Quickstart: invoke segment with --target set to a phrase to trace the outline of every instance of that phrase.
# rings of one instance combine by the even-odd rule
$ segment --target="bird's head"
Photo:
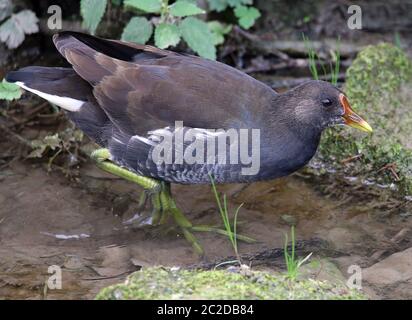
[[[289,105],[292,106],[295,117],[299,123],[303,123],[307,126],[315,127],[323,130],[324,128],[336,125],[347,125],[361,130],[367,132],[372,132],[371,126],[357,114],[352,109],[347,98],[343,92],[328,82],[322,81],[309,81],[287,92]]]

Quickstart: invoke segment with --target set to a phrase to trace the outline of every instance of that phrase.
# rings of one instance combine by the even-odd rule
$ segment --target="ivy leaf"
[[[0,0],[0,22],[12,14],[13,5],[11,2],[11,0]]]
[[[220,12],[224,11],[228,6],[228,1],[226,0],[208,0],[210,9],[211,10],[215,11]]]
[[[49,147],[50,147],[50,149],[54,150],[59,147],[60,147],[61,141],[58,134],[57,133],[53,135],[50,135],[46,136],[43,140],[45,144]]]
[[[162,5],[162,4],[161,0],[126,0],[124,3],[125,6],[129,6],[143,11],[149,13],[159,13],[161,9]]]
[[[221,23],[218,21],[212,21],[208,22],[209,31],[211,31],[214,41],[213,41],[215,45],[219,45],[223,43],[224,41],[224,35],[228,33],[232,30],[232,25],[225,25]]]
[[[196,18],[192,17],[186,17],[180,24],[180,28],[183,38],[192,49],[201,56],[212,60],[216,60],[216,49],[214,44],[214,40],[213,36],[206,23]]]
[[[18,47],[24,40],[26,34],[30,34],[38,32],[39,30],[37,23],[38,23],[38,19],[34,13],[30,10],[25,10],[13,15],[0,26],[0,41],[5,43],[9,49],[14,49]]]
[[[43,154],[47,147],[45,144],[43,144],[41,140],[34,140],[31,142],[31,146],[33,150],[30,153],[27,157],[30,158],[40,158],[44,155]]]
[[[4,78],[3,80],[0,84],[0,99],[10,100],[19,99],[22,93],[20,87],[13,83],[9,83]]]
[[[135,42],[141,44],[145,44],[150,38],[153,32],[153,27],[151,23],[147,19],[143,17],[133,17],[126,26],[123,31],[121,38],[121,40]]]
[[[49,149],[54,150],[58,148],[61,148],[62,141],[58,134],[54,134],[56,135],[49,135],[45,137],[41,140],[34,140],[31,142],[31,146],[33,150],[31,152],[28,156],[28,158],[41,158],[46,150]]]
[[[210,9],[215,11],[220,12],[224,11],[228,6],[234,8],[240,5],[249,5],[253,4],[253,0],[208,0]]]
[[[155,33],[155,45],[159,48],[164,49],[170,46],[176,46],[180,41],[180,31],[178,27],[176,25],[164,23],[160,23],[156,28]]]
[[[7,47],[10,49],[14,49],[16,48],[24,41],[25,35],[22,29],[18,27],[18,26],[15,22],[12,16],[0,26],[0,41],[6,43]]]
[[[23,10],[16,14],[12,15],[12,17],[14,21],[22,30],[25,34],[30,34],[35,33],[39,31],[38,22],[39,21],[34,12],[30,10]]]
[[[249,5],[253,4],[253,0],[227,0],[228,4],[232,7],[236,7],[242,5]]]
[[[81,0],[80,7],[81,15],[83,19],[83,23],[84,27],[88,29],[91,34],[95,34],[97,27],[104,15],[106,8],[107,4],[107,0]]]
[[[245,29],[249,29],[261,15],[258,9],[257,9],[253,7],[248,7],[240,5],[241,6],[236,7],[234,11],[235,15],[238,19],[239,23],[239,25]]]
[[[144,44],[149,40],[152,35],[153,31],[153,27],[152,23],[147,20],[146,18],[142,17],[133,17],[129,22],[125,28],[123,29],[122,38],[123,41],[130,41],[142,44]]]
[[[115,6],[120,6],[122,2],[122,0],[111,0],[111,3]]]
[[[193,15],[202,14],[206,12],[195,4],[184,0],[180,0],[171,5],[170,8],[170,13],[174,16],[179,17],[183,17]]]

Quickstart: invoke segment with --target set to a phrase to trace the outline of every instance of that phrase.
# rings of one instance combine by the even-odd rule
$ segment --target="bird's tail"
[[[75,73],[73,69],[69,68],[61,68],[32,66],[23,68],[17,71],[11,71],[6,76],[6,81],[15,83],[24,89],[31,92],[68,111],[79,111],[82,105],[87,101],[87,97],[92,95],[92,87]]]
[[[102,109],[100,108],[92,94],[92,87],[75,73],[73,69],[69,68],[58,68],[33,66],[23,68],[17,71],[9,72],[6,76],[7,82],[13,82],[26,90],[31,92],[68,111],[68,117],[84,132],[93,140],[100,145],[106,147],[113,127],[109,119]]]

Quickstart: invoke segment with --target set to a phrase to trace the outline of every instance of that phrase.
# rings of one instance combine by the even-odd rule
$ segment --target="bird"
[[[55,67],[29,66],[7,73],[6,80],[64,109],[69,119],[100,147],[90,155],[101,169],[138,184],[146,190],[139,202],[141,207],[150,197],[152,205],[151,224],[164,224],[171,216],[197,253],[203,253],[202,248],[193,232],[204,230],[192,224],[177,206],[171,194],[171,184],[249,183],[286,176],[306,165],[316,152],[322,133],[326,128],[338,125],[348,125],[367,132],[373,132],[371,126],[353,110],[344,92],[326,81],[310,80],[284,93],[278,93],[270,87],[237,69],[223,63],[184,53],[179,53],[137,43],[105,39],[82,33],[70,31],[62,31],[53,36],[54,46],[72,67]],[[254,153],[257,164],[254,169],[248,168],[240,159],[252,161]],[[230,157],[235,150],[242,151]],[[242,143],[247,145],[241,150]]]

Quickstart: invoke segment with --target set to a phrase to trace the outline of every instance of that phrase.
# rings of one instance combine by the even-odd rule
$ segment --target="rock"
[[[363,248],[360,244],[365,243],[370,243],[371,240],[365,231],[360,227],[348,226],[342,225],[329,229],[319,236],[324,240],[328,241],[335,250],[342,251],[349,250],[358,247]]]
[[[362,274],[363,280],[375,285],[390,285],[395,284],[401,282],[407,282],[412,279],[412,247],[405,250],[391,255],[383,260],[375,264],[370,267],[363,270]],[[410,282],[410,290],[412,290],[412,282]]]
[[[78,270],[84,268],[85,264],[82,258],[76,255],[66,256],[63,266],[64,266],[64,268],[71,270]]]
[[[337,266],[342,273],[343,276],[347,279],[353,273],[349,272],[352,266],[361,266],[366,262],[367,258],[368,257],[351,254],[352,255],[341,256],[330,260]]]
[[[95,298],[100,300],[109,299],[121,300],[136,299],[264,299],[365,299],[366,297],[357,291],[352,290],[343,285],[330,282],[310,279],[290,280],[281,274],[270,272],[248,270],[248,272],[220,270],[184,270],[177,268],[152,267],[145,268],[129,276],[125,283],[112,286],[104,289]]]
[[[353,130],[343,129],[335,129],[327,131],[323,136],[318,159],[348,176],[356,176],[363,175],[367,179],[382,185],[395,185],[401,195],[410,194],[412,190],[412,170],[410,165],[412,158],[412,144],[410,138],[412,127],[412,62],[402,50],[390,44],[384,43],[367,47],[360,52],[346,73],[346,83],[344,89],[353,108],[370,123],[374,130],[372,136]],[[354,161],[342,163],[342,160],[350,158],[357,155],[362,155]]]
[[[1,193],[0,196],[0,205],[1,205],[7,200],[6,196],[2,195]]]
[[[298,221],[297,217],[293,215],[289,214],[285,214],[281,215],[281,221],[290,226],[296,226]]]
[[[412,235],[412,229],[410,228],[404,227],[406,228],[403,228],[394,236],[390,239],[390,241],[397,245],[403,242],[408,242]]]
[[[101,247],[99,250],[99,255],[102,259],[101,266],[97,267],[93,267],[93,270],[101,276],[104,277],[112,277],[120,275],[130,271],[131,270],[136,270],[136,268],[132,266],[130,259],[130,253],[128,247],[114,245],[112,246]]]
[[[131,198],[129,194],[125,194],[127,195],[120,195],[115,197],[112,203],[112,211],[115,216],[123,216],[123,214],[127,211],[129,207],[131,202]]]
[[[338,283],[344,285],[347,279],[345,277],[341,272],[336,265],[327,259],[313,259],[308,263],[304,264],[299,271],[299,278],[302,279],[312,278],[317,280],[328,281],[332,283]]]

